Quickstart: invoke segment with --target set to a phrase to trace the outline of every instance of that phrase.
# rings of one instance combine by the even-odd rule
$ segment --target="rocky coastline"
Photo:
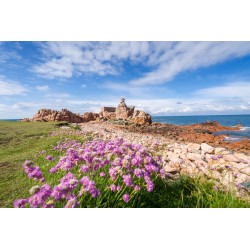
[[[190,141],[176,140],[175,137],[170,137],[155,133],[136,130],[138,131],[130,131],[130,129],[124,129],[124,126],[112,124],[108,122],[98,122],[94,121],[94,122],[80,124],[81,130],[84,132],[92,132],[98,139],[108,140],[116,138],[122,138],[127,141],[144,145],[148,147],[153,147],[158,155],[162,157],[164,169],[168,177],[174,179],[181,175],[198,176],[202,176],[209,179],[213,179],[217,184],[218,188],[222,186],[227,189],[233,190],[241,194],[249,191],[250,167],[250,153],[242,153],[229,147],[216,146],[203,142],[198,143]],[[154,124],[151,125],[153,128]]]
[[[69,123],[78,125],[83,132],[90,132],[94,134],[96,138],[107,140],[117,138],[122,138],[130,142],[137,143],[153,148],[157,154],[162,157],[164,169],[168,177],[173,179],[183,174],[193,176],[201,175],[206,178],[213,179],[219,188],[222,184],[224,188],[236,190],[240,195],[242,190],[249,192],[250,181],[250,140],[245,140],[238,142],[228,142],[224,140],[226,134],[215,135],[215,132],[221,131],[240,130],[240,125],[233,127],[227,127],[223,126],[216,121],[182,126],[152,122],[151,116],[142,110],[136,110],[134,106],[127,106],[123,97],[117,107],[102,107],[99,113],[87,112],[82,115],[73,113],[66,109],[59,111],[45,109],[39,110],[37,114],[31,119],[27,118],[23,119],[24,122],[31,122],[64,121]],[[62,130],[68,128],[63,125]]]

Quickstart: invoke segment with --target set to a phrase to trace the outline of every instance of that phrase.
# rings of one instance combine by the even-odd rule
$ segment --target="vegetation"
[[[126,173],[126,179],[119,177],[112,182],[112,178],[105,178],[110,174],[109,170],[113,167],[107,161],[101,168],[97,170],[95,176],[89,171],[87,166],[83,166],[82,162],[76,163],[77,168],[70,164],[58,164],[60,161],[60,156],[65,156],[69,147],[86,149],[86,142],[90,141],[87,147],[91,148],[95,145],[90,143],[93,138],[91,134],[83,135],[79,129],[58,129],[63,124],[57,123],[32,123],[10,122],[0,122],[0,207],[13,207],[13,202],[18,199],[31,197],[29,190],[36,185],[43,186],[45,182],[40,182],[44,177],[47,184],[54,188],[59,185],[59,192],[54,194],[54,198],[58,195],[59,199],[54,202],[54,207],[62,207],[66,206],[71,207],[77,206],[84,207],[194,207],[250,207],[249,203],[239,198],[233,193],[226,192],[222,190],[218,190],[214,188],[214,183],[205,179],[195,178],[184,176],[174,181],[161,178],[160,169],[156,163],[158,159],[154,158],[152,169],[155,172],[150,180],[145,183],[131,175],[132,180]],[[70,189],[70,193],[61,192],[59,183],[69,171],[74,175],[62,183],[73,185]],[[131,188],[131,180],[141,188],[137,192],[128,192]],[[71,149],[67,157],[74,162],[77,157]],[[29,163],[23,164],[26,160],[30,160],[40,167],[35,174],[34,166]],[[86,179],[81,179],[89,174],[94,181],[94,183],[87,180],[88,186],[84,185]],[[46,207],[52,206],[51,198],[48,198],[44,203]],[[135,154],[132,158],[134,165],[139,164]],[[77,195],[80,191],[84,194],[80,199],[76,200]],[[123,148],[123,144],[117,143],[117,150]],[[144,151],[144,158],[152,156]],[[72,195],[62,201],[63,195]],[[96,144],[99,150],[101,144]],[[30,173],[30,179],[26,177]],[[56,166],[58,168],[51,171]],[[34,207],[37,204],[33,202]],[[146,159],[151,162],[150,158]],[[76,177],[77,182],[73,179]],[[119,185],[122,187],[118,190]],[[101,194],[97,193],[101,190]]]

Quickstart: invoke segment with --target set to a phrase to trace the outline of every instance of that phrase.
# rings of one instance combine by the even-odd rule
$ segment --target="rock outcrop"
[[[110,119],[117,120],[121,120],[136,124],[137,125],[149,125],[152,123],[152,119],[150,115],[149,114],[145,112],[140,110],[136,110],[134,106],[127,106],[124,98],[122,98],[119,105],[115,108],[116,107],[105,107],[101,108],[99,115],[100,120],[112,120]]]
[[[82,116],[82,117],[84,120],[84,122],[95,121],[99,116],[99,114],[97,113],[89,112],[85,112]]]
[[[30,119],[29,118],[25,118],[21,121],[26,122],[35,122],[37,121],[42,122],[46,122],[63,121],[71,123],[80,123],[93,121],[120,120],[125,121],[128,123],[133,123],[137,125],[150,125],[152,122],[151,116],[145,112],[140,110],[135,110],[135,107],[133,106],[130,107],[126,105],[124,97],[122,98],[120,104],[116,107],[102,107],[100,113],[87,112],[82,115],[73,113],[67,109],[63,109],[59,111],[48,109],[40,109],[34,117]]]
[[[102,120],[106,120],[115,119],[116,117],[116,108],[114,107],[102,107],[100,112],[99,114],[99,118]]]
[[[84,122],[84,118],[78,114],[73,113],[70,111],[66,109],[61,109],[63,110],[59,111],[48,109],[40,109],[34,117],[29,120],[35,122],[35,121],[46,122],[63,121],[71,123],[79,123]]]
[[[150,115],[143,111],[139,111],[139,114],[137,111],[136,114],[133,115],[133,119],[132,117],[134,123],[138,125],[150,125],[152,123],[152,119]]]
[[[82,115],[78,114],[76,114],[66,109],[63,109],[60,111],[48,109],[40,109],[34,116],[33,118],[29,119],[30,118],[25,118],[20,121],[25,122],[47,122],[64,121],[70,123],[81,123],[85,122],[94,121],[99,117],[99,113],[87,112]]]
[[[135,106],[134,108],[134,106],[130,107],[127,106],[125,102],[125,100],[123,97],[120,102],[120,103],[116,109],[116,119],[121,120],[127,120],[133,116]]]

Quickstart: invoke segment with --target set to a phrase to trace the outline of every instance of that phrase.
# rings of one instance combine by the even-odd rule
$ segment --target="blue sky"
[[[102,106],[117,106],[121,97],[125,97],[128,105],[134,105],[139,109],[143,109],[153,115],[194,115],[217,114],[250,114],[250,42],[0,42],[0,119],[31,117],[41,108],[61,109],[66,108],[74,112],[81,113],[88,111],[98,112]]]

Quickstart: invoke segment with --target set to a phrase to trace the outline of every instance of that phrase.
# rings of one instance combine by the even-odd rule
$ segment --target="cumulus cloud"
[[[0,95],[7,96],[18,95],[22,95],[29,91],[28,90],[28,89],[21,84],[17,82],[14,82],[6,79],[2,76],[0,76]]]

